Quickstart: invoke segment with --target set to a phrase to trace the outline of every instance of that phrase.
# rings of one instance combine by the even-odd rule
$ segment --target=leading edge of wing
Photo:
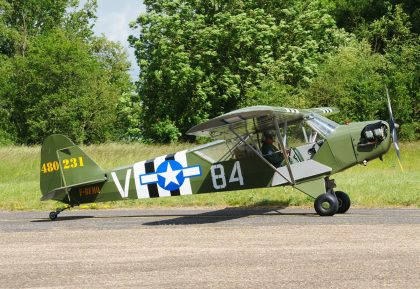
[[[281,119],[289,121],[300,119],[309,114],[314,113],[326,115],[337,113],[339,110],[335,108],[325,107],[306,109],[298,109],[282,107],[266,106],[251,106],[232,111],[192,127],[187,133],[188,135],[205,136],[210,136],[211,131],[217,128],[225,127],[227,132],[229,129],[229,125],[238,124],[247,120],[255,118],[271,116]]]

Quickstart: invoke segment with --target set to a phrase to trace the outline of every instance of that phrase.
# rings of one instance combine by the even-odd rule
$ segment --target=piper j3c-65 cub
[[[390,107],[391,119],[389,123],[379,120],[340,125],[324,116],[339,112],[333,108],[294,109],[288,108],[264,106],[254,106],[233,111],[198,125],[189,130],[188,134],[213,138],[213,142],[180,152],[137,162],[132,165],[105,171],[69,139],[62,135],[51,135],[45,139],[41,152],[41,189],[43,196],[41,200],[55,200],[68,204],[68,208],[85,203],[130,199],[153,198],[289,185],[315,199],[314,206],[317,213],[322,216],[331,216],[337,213],[344,213],[350,208],[350,199],[346,193],[334,190],[336,185],[331,175],[358,164],[364,164],[368,161],[380,157],[388,151],[392,137],[399,157],[394,121]],[[50,219],[54,220],[63,209],[58,209],[50,213]],[[276,145],[271,143],[274,138],[278,141]]]

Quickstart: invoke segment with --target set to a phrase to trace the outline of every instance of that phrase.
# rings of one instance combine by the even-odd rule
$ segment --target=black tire
[[[58,215],[57,212],[50,212],[49,215],[50,220],[55,220],[56,219]]]
[[[337,198],[339,206],[338,207],[337,213],[341,214],[346,213],[349,209],[351,205],[351,202],[349,196],[344,192],[340,191],[336,191],[335,194]]]
[[[316,212],[321,216],[332,216],[337,212],[338,208],[338,201],[336,197],[334,195],[330,194],[322,194],[315,199],[314,206]]]

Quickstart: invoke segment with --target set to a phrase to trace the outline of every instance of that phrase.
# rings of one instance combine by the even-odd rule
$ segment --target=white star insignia
[[[182,171],[180,170],[172,170],[172,166],[171,168],[169,161],[166,171],[167,172],[159,173],[160,177],[161,175],[165,180],[165,187],[167,187],[171,182],[177,184],[175,185],[179,185],[179,183],[177,179],[177,175]]]

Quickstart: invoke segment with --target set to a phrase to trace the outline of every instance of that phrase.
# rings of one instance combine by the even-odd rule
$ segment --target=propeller
[[[390,118],[389,123],[393,142],[397,156],[399,165],[402,171],[404,171],[401,162],[400,151],[396,129],[398,126],[398,124],[396,124],[394,119],[393,116],[391,105],[391,103],[388,90],[386,85],[385,84],[386,96],[387,94],[388,110]]]

